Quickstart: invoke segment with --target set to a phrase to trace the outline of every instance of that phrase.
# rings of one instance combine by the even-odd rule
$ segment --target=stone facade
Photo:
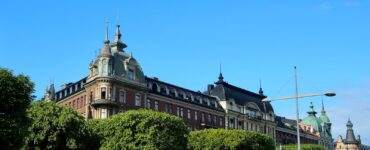
[[[205,92],[194,91],[165,82],[155,78],[145,76],[139,63],[131,54],[127,54],[125,49],[127,45],[121,41],[121,35],[119,24],[116,29],[115,36],[113,43],[109,41],[107,32],[103,45],[99,54],[90,64],[88,68],[89,72],[87,76],[76,82],[66,84],[58,91],[51,91],[55,89],[48,87],[45,97],[46,100],[51,100],[62,106],[71,107],[83,115],[86,119],[90,118],[95,119],[103,119],[118,113],[133,109],[145,108],[168,113],[181,117],[187,124],[189,129],[195,130],[207,128],[236,128],[266,133],[275,136],[275,132],[274,113],[272,107],[269,103],[262,105],[261,99],[265,97],[263,94],[257,94],[225,83],[217,82],[215,88]],[[224,92],[215,90],[223,86],[232,87],[233,91],[240,94],[238,99],[231,99],[228,97],[223,97]],[[229,105],[234,102],[236,105]]]

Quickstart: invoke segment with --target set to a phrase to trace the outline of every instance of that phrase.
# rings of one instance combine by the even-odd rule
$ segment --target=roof
[[[172,93],[171,92],[167,93],[164,91],[158,90],[154,88],[149,88],[149,92],[155,94],[171,98],[177,100],[193,104],[215,110],[224,112],[221,105],[220,106],[216,98],[212,96],[202,93],[199,90],[198,92],[188,89],[172,84],[162,81],[161,81],[157,78],[155,78],[145,77],[146,82],[150,84],[155,84],[161,88],[165,87],[169,89],[170,90],[174,90],[178,92],[180,94],[185,94],[183,93],[187,94],[182,96],[176,95]],[[208,99],[210,102],[209,106],[207,103],[206,103],[198,99],[199,98],[204,99]],[[194,98],[193,100],[189,98],[188,98],[190,94]]]
[[[218,81],[213,89],[209,92],[211,95],[215,95],[219,97],[221,99],[231,100],[232,99],[239,105],[245,105],[250,102],[254,102],[261,110],[264,110],[262,99],[266,98],[266,96],[255,93],[230,84],[226,82],[222,81]],[[271,111],[273,112],[274,111],[272,105],[268,102],[266,102],[266,110],[267,112]]]
[[[314,112],[314,107],[311,101],[310,110],[306,113],[310,114],[302,120],[302,123],[307,125],[311,125],[315,130],[321,133],[322,129],[321,124],[321,120],[317,117],[316,116],[317,112],[315,110]]]

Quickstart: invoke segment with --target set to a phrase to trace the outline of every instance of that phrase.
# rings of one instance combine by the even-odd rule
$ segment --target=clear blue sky
[[[52,81],[59,86],[64,83],[75,81],[87,75],[88,65],[102,45],[104,34],[104,17],[110,18],[111,38],[118,13],[122,28],[123,38],[128,46],[127,51],[131,52],[139,60],[146,75],[158,77],[162,80],[195,90],[205,90],[207,84],[215,82],[219,71],[219,63],[222,62],[224,76],[228,82],[252,91],[257,91],[259,78],[266,93],[270,98],[294,94],[293,81],[293,66],[297,64],[299,73],[299,91],[305,93],[333,90],[339,94],[334,98],[324,98],[328,114],[333,122],[334,139],[340,134],[344,135],[346,122],[349,116],[354,124],[355,134],[361,134],[364,143],[370,144],[370,63],[370,1],[344,0],[278,1],[213,1],[98,1],[100,2],[70,0],[61,2],[51,1],[1,1],[0,12],[0,66],[12,69],[15,73],[24,73],[30,76],[36,84],[35,96],[41,97],[46,86]],[[281,101],[273,103],[276,114],[294,118],[294,101]],[[319,112],[321,97],[301,100],[301,118],[307,115],[308,105],[312,100]]]

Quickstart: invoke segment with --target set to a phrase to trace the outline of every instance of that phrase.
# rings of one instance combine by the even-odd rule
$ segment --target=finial
[[[218,76],[219,81],[223,81],[224,78],[222,72],[222,64],[220,61],[219,70],[219,78]]]
[[[264,95],[262,94],[264,93],[262,88],[261,79],[259,79],[259,86],[260,84],[259,93],[260,95]]]
[[[109,22],[107,18],[105,19],[106,29],[105,38],[104,43],[107,44],[110,42],[109,39],[109,34],[108,36],[109,32],[109,28],[108,30]]]

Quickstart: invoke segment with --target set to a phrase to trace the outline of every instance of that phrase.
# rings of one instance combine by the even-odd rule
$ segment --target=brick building
[[[66,84],[62,89],[55,91],[54,85],[49,86],[45,94],[45,99],[56,101],[59,105],[71,107],[87,118],[106,118],[120,112],[132,109],[146,108],[168,113],[178,116],[184,119],[190,129],[194,130],[208,128],[235,128],[267,133],[274,136],[275,132],[274,113],[272,107],[269,103],[263,105],[261,100],[265,97],[263,94],[254,93],[219,80],[206,91],[204,92],[190,90],[173,84],[162,81],[157,78],[145,76],[139,62],[131,55],[124,50],[128,46],[121,39],[120,26],[117,25],[113,42],[110,42],[107,31],[103,45],[99,54],[90,64],[88,76],[73,83]],[[231,103],[235,103],[235,105],[229,106]],[[225,88],[227,91],[220,90]]]

